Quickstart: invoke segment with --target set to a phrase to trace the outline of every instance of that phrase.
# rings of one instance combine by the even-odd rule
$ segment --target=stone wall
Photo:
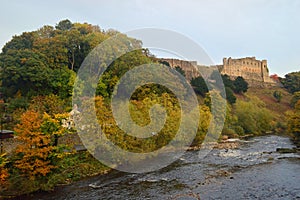
[[[269,72],[267,64],[267,60],[258,60],[254,57],[249,57],[236,59],[232,59],[231,57],[227,58],[223,58],[223,66],[221,72],[222,74],[226,74],[233,78],[240,76],[251,83],[257,82],[260,83],[275,83],[269,76]]]
[[[15,138],[10,138],[2,140],[2,147],[3,153],[5,153],[9,155],[13,154],[13,153],[18,145],[23,144],[20,141]]]
[[[233,79],[239,76],[243,77],[249,84],[251,86],[257,87],[262,86],[260,87],[276,85],[275,81],[269,77],[269,72],[267,64],[267,60],[258,60],[254,57],[250,57],[234,59],[230,58],[223,58],[223,64],[213,66],[218,68],[221,74],[226,74]],[[177,66],[181,67],[186,73],[186,78],[189,80],[200,75],[196,68],[196,67],[200,67],[196,61],[186,61],[177,59],[165,58],[161,58],[158,60],[168,62],[172,68]]]
[[[178,59],[166,58],[161,58],[158,60],[163,61],[165,61],[169,63],[170,67],[175,68],[177,66],[178,66],[185,71],[186,78],[189,80],[190,80],[195,77],[198,77],[200,75],[197,69],[196,70],[197,65],[197,62],[195,61],[187,61]]]

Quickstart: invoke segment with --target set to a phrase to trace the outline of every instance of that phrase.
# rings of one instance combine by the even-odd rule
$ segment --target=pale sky
[[[267,59],[271,74],[276,73],[282,76],[289,72],[300,71],[300,1],[296,0],[187,0],[183,1],[167,0],[55,0],[48,1],[35,0],[0,0],[0,23],[1,27],[0,38],[0,48],[13,37],[11,36],[27,31],[35,30],[45,25],[55,26],[60,20],[69,19],[73,22],[86,22],[97,25],[106,30],[110,28],[125,32],[140,28],[151,27],[171,30],[182,34],[193,40],[203,48],[216,64],[220,64],[223,57],[231,57],[235,58],[247,56],[255,56],[259,59]]]

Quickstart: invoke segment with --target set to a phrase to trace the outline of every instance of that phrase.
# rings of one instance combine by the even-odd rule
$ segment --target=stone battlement
[[[233,59],[231,57],[227,58],[223,58],[223,64],[220,69],[221,74],[226,74],[232,78],[240,76],[244,78],[246,80],[257,82],[270,83],[275,83],[269,76],[269,70],[267,64],[267,60],[258,60],[254,57],[249,57],[243,58]]]
[[[219,70],[221,74],[225,74],[229,76],[229,77],[233,79],[239,76],[243,77],[249,84],[251,86],[259,86],[263,85],[268,86],[277,84],[273,79],[271,79],[269,75],[269,71],[267,63],[267,60],[258,60],[254,57],[247,57],[234,59],[230,57],[228,58],[223,58],[223,65],[215,65]],[[177,59],[165,58],[160,58],[159,61],[165,61],[169,63],[170,67],[174,67],[179,66],[184,70],[186,74],[186,78],[189,80],[200,75],[196,67],[200,67],[198,66],[196,61],[186,61]]]
[[[165,61],[169,63],[170,67],[175,68],[177,66],[178,66],[185,71],[186,78],[189,80],[200,75],[196,67],[197,67],[197,61],[187,61],[178,59],[168,58],[159,58],[160,61]]]

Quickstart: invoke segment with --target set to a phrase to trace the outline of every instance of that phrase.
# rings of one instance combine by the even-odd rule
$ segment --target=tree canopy
[[[286,89],[291,93],[293,93],[299,91],[300,91],[300,70],[299,72],[295,72],[289,73],[285,75],[285,78],[281,79],[281,82]]]
[[[115,31],[107,31],[101,30],[99,26],[95,26],[87,23],[73,23],[67,19],[59,22],[55,27],[46,25],[35,31],[22,33],[21,35],[15,36],[4,46],[0,55],[0,67],[1,89],[4,96],[13,98],[18,93],[25,97],[31,98],[33,96],[54,94],[63,99],[70,97],[72,95],[73,85],[77,72],[86,56],[98,45],[106,39],[118,33]],[[100,81],[97,91],[100,94],[105,94],[110,95],[118,78],[128,70],[135,66],[149,62],[149,59],[143,50],[132,52],[113,62],[108,71],[104,79]],[[142,47],[140,41],[133,39],[129,39],[134,43]],[[105,83],[108,87],[102,87],[101,83]],[[123,36],[128,38],[126,35]]]

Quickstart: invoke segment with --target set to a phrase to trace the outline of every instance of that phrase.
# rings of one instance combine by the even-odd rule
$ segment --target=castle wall
[[[195,61],[188,61],[176,59],[168,58],[161,58],[158,60],[163,61],[165,61],[169,63],[170,65],[170,67],[175,68],[177,66],[178,66],[184,70],[187,79],[190,80],[195,77],[198,77],[200,75],[197,69],[196,70],[197,64],[197,62]]]
[[[266,61],[260,61],[255,59],[255,57],[248,57],[244,58],[237,59],[227,58],[229,59],[225,58],[223,60],[223,69],[221,72],[222,74],[226,74],[232,77],[242,76],[245,80],[253,80],[257,81],[264,82],[264,73],[267,77],[268,76],[268,72],[263,72],[263,65],[267,66],[266,65]]]
[[[239,76],[243,77],[249,84],[251,86],[256,86],[254,87],[260,86],[276,84],[274,80],[269,77],[269,72],[267,64],[267,60],[258,60],[254,57],[250,57],[234,59],[230,58],[223,58],[223,65],[215,65],[219,70],[221,74],[226,74],[233,79]],[[200,75],[196,67],[198,66],[196,61],[187,61],[176,59],[161,58],[159,60],[168,62],[171,65],[169,66],[174,68],[177,66],[181,67],[185,71],[186,77],[189,80],[196,77]]]

